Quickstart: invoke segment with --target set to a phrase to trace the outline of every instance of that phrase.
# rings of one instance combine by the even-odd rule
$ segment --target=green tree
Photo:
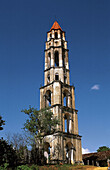
[[[33,135],[34,133],[35,137],[39,138],[39,139],[44,136],[47,135],[48,135],[55,132],[56,130],[56,125],[60,124],[59,123],[59,121],[56,116],[55,118],[53,114],[48,108],[39,110],[39,111],[36,109],[29,107],[28,111],[27,109],[21,111],[23,112],[29,116],[28,120],[27,118],[25,125],[24,123],[24,129],[30,131]]]
[[[59,121],[53,114],[49,108],[42,109],[38,111],[39,110],[29,107],[28,111],[27,109],[21,111],[28,115],[29,118],[27,119],[25,125],[24,123],[24,128],[25,130],[30,132],[30,133],[35,136],[34,137],[36,142],[36,146],[38,147],[38,152],[39,158],[38,156],[39,161],[44,161],[43,153],[44,149],[44,136],[49,135],[55,132],[56,132],[56,127],[59,123]]]
[[[10,167],[11,165],[11,167],[16,165],[16,157],[17,159],[16,153],[11,144],[10,146],[5,140],[2,139],[4,138],[0,139],[0,165],[4,165],[6,162]]]
[[[106,146],[103,146],[99,147],[100,148],[96,151],[99,152],[106,151],[110,150],[110,148]]]
[[[3,127],[1,126],[5,125],[5,121],[3,120],[1,114],[0,117],[0,130],[3,130]]]

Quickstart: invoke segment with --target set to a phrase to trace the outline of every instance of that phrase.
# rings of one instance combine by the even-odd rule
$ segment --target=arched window
[[[67,117],[70,119],[68,120],[69,126],[69,133],[71,133],[72,127],[72,123],[71,116]]]
[[[50,74],[48,74],[47,79],[47,83],[51,82],[50,81]]]
[[[70,102],[72,102],[72,98],[71,95],[68,90],[65,90],[63,93],[63,106],[70,107],[71,108],[72,107],[72,103]]]
[[[55,32],[55,39],[58,39],[58,34],[59,33]]]
[[[63,56],[63,67],[65,67],[65,56]]]
[[[74,160],[73,159],[74,154],[73,156],[73,144],[70,142],[69,141],[66,145],[66,159],[68,164],[71,164],[72,162],[72,165]]]
[[[66,146],[66,159],[68,163],[68,156],[69,148],[67,143]]]
[[[55,80],[59,80],[59,74],[57,72],[55,75]]]
[[[58,51],[55,51],[55,65],[56,67],[59,66],[59,55]]]
[[[67,106],[68,101],[67,103],[67,101],[68,97],[67,99],[67,94],[68,93],[64,92],[63,101],[63,105],[66,106]]]
[[[46,93],[45,97],[46,101],[46,107],[52,106],[51,105],[51,91],[49,89]]]
[[[63,54],[63,67],[65,67],[65,52],[64,48],[62,52]]]
[[[67,82],[67,78],[65,74],[64,76],[64,82],[66,85]]]
[[[71,117],[67,112],[64,116],[64,131],[68,133],[71,133],[72,127],[72,122]]]
[[[51,53],[49,51],[48,56],[48,67],[52,66],[51,65]]]
[[[67,128],[68,124],[67,116],[65,114],[64,120],[65,126],[63,127],[65,127],[64,131],[67,132],[68,130],[68,126]]]
[[[44,156],[46,159],[46,163],[49,163],[50,157],[50,144],[47,142],[45,142],[44,145]]]
[[[71,133],[71,117],[67,112],[64,116],[64,131],[68,133]]]
[[[61,37],[62,40],[62,31],[60,35]]]
[[[50,37],[51,39],[52,35],[50,32]]]
[[[64,106],[67,106],[66,97],[65,95],[63,100]]]

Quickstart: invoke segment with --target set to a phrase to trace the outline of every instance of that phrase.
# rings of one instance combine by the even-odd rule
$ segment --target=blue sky
[[[110,101],[110,0],[68,0],[70,1],[62,0],[53,1],[49,0],[43,0],[39,1],[35,0],[1,0],[0,3],[0,113],[6,122],[4,130],[0,132],[0,136],[5,137],[5,134],[10,132],[12,134],[16,132],[22,132],[21,128],[25,122],[26,116],[20,111],[25,108],[26,108],[30,105],[39,108],[40,99],[39,88],[43,83],[44,57],[44,53],[46,37],[46,33],[51,27],[54,21],[57,20],[63,30],[66,31],[66,39],[68,42],[70,69],[70,81],[75,85],[76,105],[76,109],[78,109],[79,130],[79,134],[82,135],[82,147],[92,152],[97,150],[99,146],[105,145],[110,147],[110,130],[109,126],[110,122],[110,111],[109,107]]]

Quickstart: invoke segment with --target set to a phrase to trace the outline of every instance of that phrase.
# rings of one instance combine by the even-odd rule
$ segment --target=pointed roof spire
[[[60,26],[56,20],[50,30],[51,31],[53,29],[60,29],[62,31],[61,27]]]

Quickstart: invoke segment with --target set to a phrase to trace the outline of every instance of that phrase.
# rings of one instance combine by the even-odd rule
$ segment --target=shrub
[[[38,170],[40,168],[38,166],[34,165],[33,164],[30,168],[33,170]]]
[[[31,169],[27,166],[29,165],[20,165],[22,166],[18,166],[17,169],[18,170],[29,170]]]
[[[4,163],[4,165],[2,166],[0,166],[0,170],[7,170],[7,169],[9,165],[8,163]]]
[[[7,144],[8,143],[4,140],[2,139],[4,138],[0,139],[0,165],[5,168],[7,168],[8,164],[10,166],[14,166],[16,164],[16,160],[17,158],[16,153],[12,146]]]

